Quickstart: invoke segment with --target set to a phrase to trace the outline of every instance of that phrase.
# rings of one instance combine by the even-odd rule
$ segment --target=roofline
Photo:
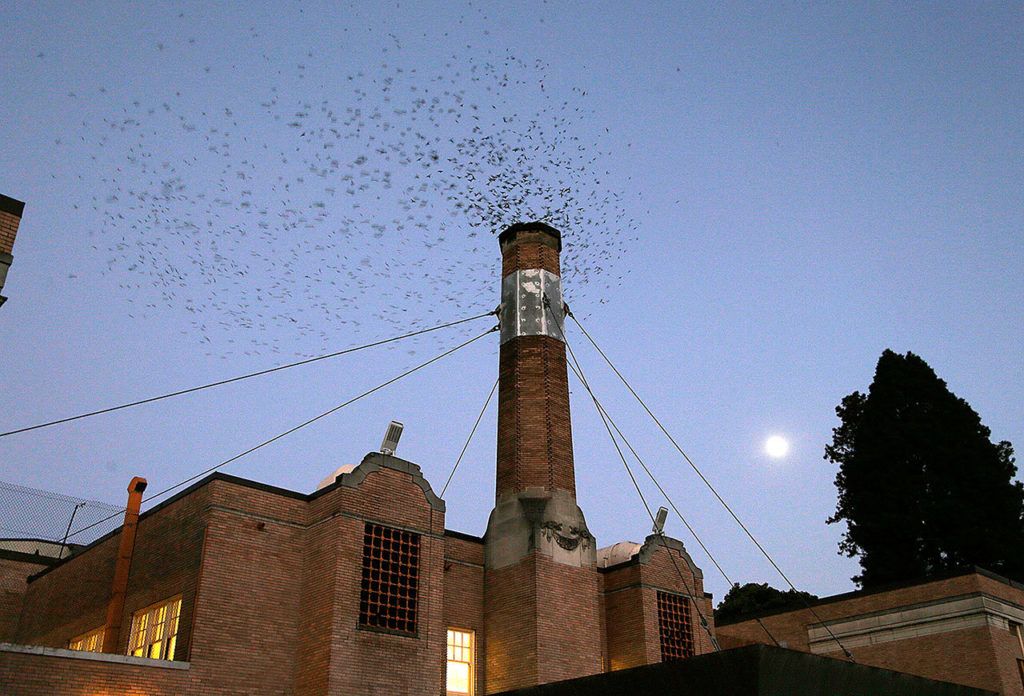
[[[50,566],[58,562],[58,559],[52,557],[31,553],[15,551],[7,549],[0,549],[0,559]]]
[[[199,480],[172,496],[141,513],[138,518],[139,522],[183,498],[216,481],[221,481],[289,498],[308,502],[342,485],[341,476],[329,485],[307,494],[216,471]],[[62,559],[28,578],[29,583],[69,561],[87,552],[94,547],[119,533],[123,525],[119,525],[110,531],[87,545],[69,543],[68,546],[77,546],[76,552]],[[471,540],[483,541],[475,536],[463,535]],[[456,535],[463,534],[455,531]]]
[[[19,218],[23,217],[23,211],[25,206],[24,202],[2,194],[0,194],[0,211],[13,215]]]
[[[482,544],[484,543],[484,538],[455,530],[444,529],[444,536],[462,540]]]
[[[983,576],[1019,590],[1024,590],[1023,584],[979,566],[962,566],[950,570],[909,580],[899,581],[868,589],[851,591],[813,600],[804,605],[794,605],[787,608],[749,612],[720,622],[716,619],[716,628],[773,616],[805,610],[809,607],[815,607],[867,596],[888,592],[974,574]]]
[[[336,483],[312,494],[305,494],[217,471],[210,474],[172,496],[141,513],[138,518],[140,522],[155,513],[194,493],[203,487],[215,481],[221,481],[308,502],[317,494],[337,485]],[[77,552],[60,560],[53,565],[29,577],[27,582],[31,582],[69,561],[80,556],[110,538],[120,533],[123,525],[119,525],[107,533],[87,545],[81,545]]]
[[[55,540],[36,537],[0,537],[0,543],[8,541],[27,542],[38,542],[57,545],[61,545],[61,542]],[[82,547],[82,545],[71,542],[65,542],[63,545],[67,547]]]

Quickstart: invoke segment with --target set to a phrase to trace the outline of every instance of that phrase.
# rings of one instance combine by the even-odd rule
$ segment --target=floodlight
[[[395,421],[391,421],[389,425],[380,448],[381,453],[387,455],[393,455],[397,447],[404,428],[402,423]]]
[[[652,530],[654,534],[661,534],[668,516],[668,510],[664,507],[660,507],[655,516],[655,522]]]

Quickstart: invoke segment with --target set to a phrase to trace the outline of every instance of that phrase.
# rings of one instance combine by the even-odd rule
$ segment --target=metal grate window
[[[690,617],[689,600],[684,596],[658,591],[657,596],[658,618],[662,661],[669,661],[683,659],[694,655],[694,647]]]
[[[365,525],[359,621],[360,625],[411,634],[417,631],[417,595],[419,576],[419,562],[420,540],[419,534],[368,523]]]

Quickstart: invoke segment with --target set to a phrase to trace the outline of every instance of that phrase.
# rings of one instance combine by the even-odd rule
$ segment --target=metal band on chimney
[[[560,278],[547,270],[539,269],[516,270],[505,276],[502,281],[500,323],[502,344],[520,336],[548,336],[561,341],[560,323],[564,318],[564,307],[561,290]],[[550,311],[545,308],[545,296],[550,306]],[[551,312],[558,312],[558,316],[552,316]]]

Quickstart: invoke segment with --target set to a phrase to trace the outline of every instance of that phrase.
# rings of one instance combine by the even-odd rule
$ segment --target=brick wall
[[[148,513],[140,519],[129,580],[119,646],[122,653],[126,651],[133,613],[156,602],[181,594],[183,603],[175,659],[185,659],[189,649],[190,631],[203,542],[204,512],[210,498],[210,487],[203,487],[189,495]],[[91,548],[49,569],[29,582],[16,638],[19,643],[65,648],[70,638],[104,625],[119,541],[119,530],[102,539]]]
[[[485,571],[484,601],[486,653],[485,672],[486,693],[494,693],[537,684],[537,659],[536,616],[538,608],[535,586],[536,566],[536,554],[530,554],[519,563],[499,569]]]
[[[482,540],[471,540],[445,535],[444,605],[444,621],[446,628],[468,629],[474,632],[476,643],[474,655],[475,663],[475,693],[484,694],[486,669],[483,661],[487,648],[485,637],[484,614],[484,546]]]
[[[638,563],[611,571],[603,575],[604,586],[612,589],[604,592],[606,632],[606,647],[609,671],[659,662],[658,646],[651,641],[652,628],[649,624],[649,614],[640,580],[640,568]],[[658,629],[655,623],[653,630]]]
[[[503,344],[500,349],[499,368],[498,434],[496,487],[497,495],[521,491],[528,487],[566,490],[575,496],[575,487],[565,345],[561,341],[545,336],[521,336]]]
[[[24,554],[0,551],[0,642],[8,642],[14,640],[25,594],[27,589],[27,578],[49,566],[49,563],[32,561],[28,554]]]
[[[603,651],[601,631],[600,594],[601,579],[596,569],[571,566],[555,562],[543,554],[536,554],[537,630],[537,651],[539,658],[538,683],[545,683],[595,674],[603,672]]]
[[[484,592],[486,652],[486,692],[490,693],[598,673],[603,669],[601,637],[600,578],[596,570],[557,563],[534,551],[517,564],[499,569],[486,571]]]
[[[64,696],[180,696],[184,694],[213,694],[189,688],[189,670],[174,669],[90,660],[75,656],[59,656],[18,653],[0,649],[0,692],[5,696],[35,696],[57,694]]]
[[[122,651],[126,648],[132,611],[181,593],[183,600],[176,659],[190,661],[187,678],[170,693],[209,694],[217,693],[304,694],[348,693],[435,696],[443,691],[446,632],[444,582],[444,512],[431,506],[418,478],[407,472],[384,467],[363,476],[355,486],[335,485],[312,497],[217,476],[141,517],[128,587]],[[30,582],[17,633],[18,643],[63,647],[71,637],[103,624],[119,537],[116,533]],[[421,534],[418,629],[414,636],[395,635],[358,627],[364,527],[368,521]],[[79,686],[101,678],[103,685],[127,678],[124,689],[136,683],[119,668],[101,668],[77,660],[55,669],[46,689],[26,693],[80,693]],[[452,584],[453,597],[477,597],[475,619],[468,603],[451,609],[482,631],[481,551],[479,544],[453,542],[452,551],[477,578],[466,574],[466,591],[459,591],[460,579]],[[59,681],[77,669],[87,677]],[[127,693],[112,686],[109,693]]]
[[[693,573],[692,562],[684,550],[675,547],[676,542],[670,541],[671,546],[667,548],[654,538],[649,538],[636,558],[630,562],[602,572],[602,589],[605,600],[608,663],[611,670],[661,662],[661,651],[657,601],[657,594],[659,590],[687,596],[690,602],[691,628],[696,655],[714,652],[714,647],[711,638],[715,633],[712,617],[712,600],[704,594],[702,575]],[[708,631],[702,627],[698,610],[708,620]]]
[[[849,648],[857,662],[925,677],[998,691],[1009,696],[1024,696],[1016,659],[1023,656],[1017,635],[996,626],[989,625]],[[977,572],[880,592],[859,594],[813,605],[815,616],[807,608],[760,618],[774,637],[792,649],[809,651],[808,627],[824,621],[882,613],[903,609],[913,605],[924,605],[951,598],[983,595],[998,598],[1024,609],[1024,590]],[[717,631],[723,649],[755,643],[771,643],[755,619],[719,626]],[[830,654],[838,657],[842,654],[837,646]]]
[[[2,210],[0,210],[0,253],[13,254],[13,247],[20,222],[20,217]]]
[[[388,468],[369,475],[357,489],[341,488],[337,490],[345,514],[335,516],[329,524],[334,527],[338,551],[332,562],[336,589],[331,603],[332,621],[331,630],[324,638],[330,641],[330,693],[392,694],[399,696],[435,696],[444,691],[446,628],[444,622],[444,513],[432,510],[420,488],[412,482],[409,475]],[[397,635],[358,626],[363,539],[366,520],[412,531],[421,535],[417,628],[416,636]]]
[[[195,604],[193,636],[190,647],[194,683],[223,689],[258,686],[261,694],[288,694],[293,692],[294,666],[299,626],[304,534],[301,527],[273,518],[215,508],[208,512],[204,553],[201,570],[201,582]]]

